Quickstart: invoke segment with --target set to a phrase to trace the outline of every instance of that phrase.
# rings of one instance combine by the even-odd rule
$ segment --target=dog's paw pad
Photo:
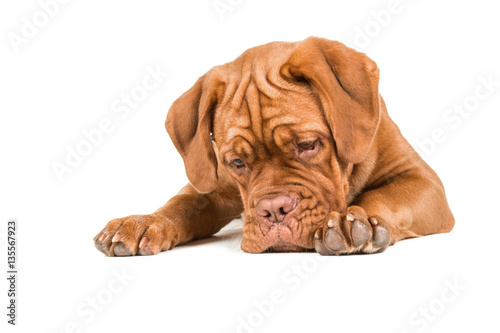
[[[331,250],[326,247],[322,239],[321,238],[319,239],[315,239],[315,250],[318,254],[323,255],[332,255],[333,253]]]
[[[341,251],[346,249],[346,245],[344,239],[340,233],[334,229],[328,229],[325,234],[324,241],[325,239],[326,246],[330,249],[334,251]]]
[[[374,235],[373,244],[376,247],[380,247],[380,248],[388,246],[390,242],[391,238],[390,239],[390,234],[387,229],[381,226],[376,226],[374,231]]]
[[[324,223],[318,230],[315,235],[316,240],[314,245],[317,252],[323,255],[337,255],[359,253],[376,253],[383,252],[392,242],[390,229],[385,220],[372,216],[368,216],[364,209],[358,206],[350,206],[345,213],[341,213],[333,211],[327,217]]]
[[[106,250],[103,243],[103,240],[99,240],[101,239],[94,241],[94,244],[97,250],[99,250],[101,252],[106,254]]]
[[[179,238],[175,227],[165,218],[153,215],[135,215],[124,218],[112,220],[106,226],[94,239],[95,247],[100,251],[109,256],[120,256],[147,255],[156,254],[162,251],[168,250],[174,247],[177,243]]]
[[[357,220],[353,223],[351,230],[352,244],[354,247],[358,247],[362,245],[366,242],[367,242],[370,237],[370,230],[368,226],[362,222]]]
[[[116,242],[113,247],[113,251],[115,256],[131,256],[135,254],[123,243],[119,242]]]

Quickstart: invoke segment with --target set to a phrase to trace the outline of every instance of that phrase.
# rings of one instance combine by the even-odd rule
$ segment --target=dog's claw
[[[139,248],[145,248],[147,246],[148,242],[149,241],[147,237],[143,237],[140,242],[139,244]]]
[[[391,235],[386,223],[374,217],[368,217],[364,209],[358,206],[350,206],[346,213],[332,212],[328,218],[326,223],[315,233],[315,248],[317,252],[323,255],[358,253],[379,253],[384,251],[391,242]]]
[[[137,254],[142,255],[149,255],[154,254],[171,249],[178,243],[179,237],[177,230],[170,221],[163,217],[155,215],[134,215],[128,217],[112,220],[106,226],[94,239],[96,248],[108,256],[132,256]]]

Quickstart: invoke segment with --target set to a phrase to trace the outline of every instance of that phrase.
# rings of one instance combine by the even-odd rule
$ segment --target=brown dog
[[[435,233],[449,232],[454,227],[454,219],[448,205],[442,183],[436,174],[420,157],[403,137],[398,128],[388,115],[384,102],[378,91],[379,72],[375,63],[365,55],[334,41],[312,37],[297,43],[276,42],[249,49],[234,61],[212,69],[198,80],[193,87],[174,102],[167,116],[166,129],[183,159],[190,183],[152,215],[136,215],[110,221],[94,239],[96,247],[106,255],[117,256],[156,254],[192,240],[211,236],[232,220],[244,214],[242,249],[246,252],[259,253],[266,251],[301,251],[314,248],[319,254],[373,253],[382,251],[399,240]]]

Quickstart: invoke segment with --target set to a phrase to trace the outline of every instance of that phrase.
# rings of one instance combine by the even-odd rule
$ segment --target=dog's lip
[[[265,252],[301,252],[306,250],[305,248],[295,244],[287,242],[283,242],[283,243],[274,244],[264,251]]]
[[[294,238],[292,230],[289,226],[281,223],[275,223],[268,229],[264,237],[265,237],[269,245],[268,249],[273,249],[277,251],[285,251],[289,251],[287,249],[296,249],[297,245],[293,242]]]
[[[275,223],[271,226],[267,226],[262,223],[251,223],[254,227],[255,232],[248,236],[243,234],[242,248],[245,252],[252,253],[283,252],[303,252],[313,248],[313,245],[308,243],[314,243],[314,232],[308,232],[307,240],[292,235],[292,229],[287,225],[280,223]]]

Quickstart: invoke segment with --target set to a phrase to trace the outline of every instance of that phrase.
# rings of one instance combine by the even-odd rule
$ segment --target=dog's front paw
[[[341,214],[337,212],[330,213],[325,221],[324,225],[317,230],[315,236],[315,248],[318,253],[322,255],[335,255],[355,253],[375,253],[382,252],[391,244],[391,237],[390,230],[385,222],[377,217],[367,215],[364,209],[358,206],[350,206],[346,213]]]
[[[147,255],[156,254],[162,251],[171,249],[178,243],[179,237],[174,227],[166,218],[152,214],[153,215],[134,215],[123,218],[115,219],[110,221],[101,232],[97,234],[94,238],[96,248],[108,256],[120,256]]]

